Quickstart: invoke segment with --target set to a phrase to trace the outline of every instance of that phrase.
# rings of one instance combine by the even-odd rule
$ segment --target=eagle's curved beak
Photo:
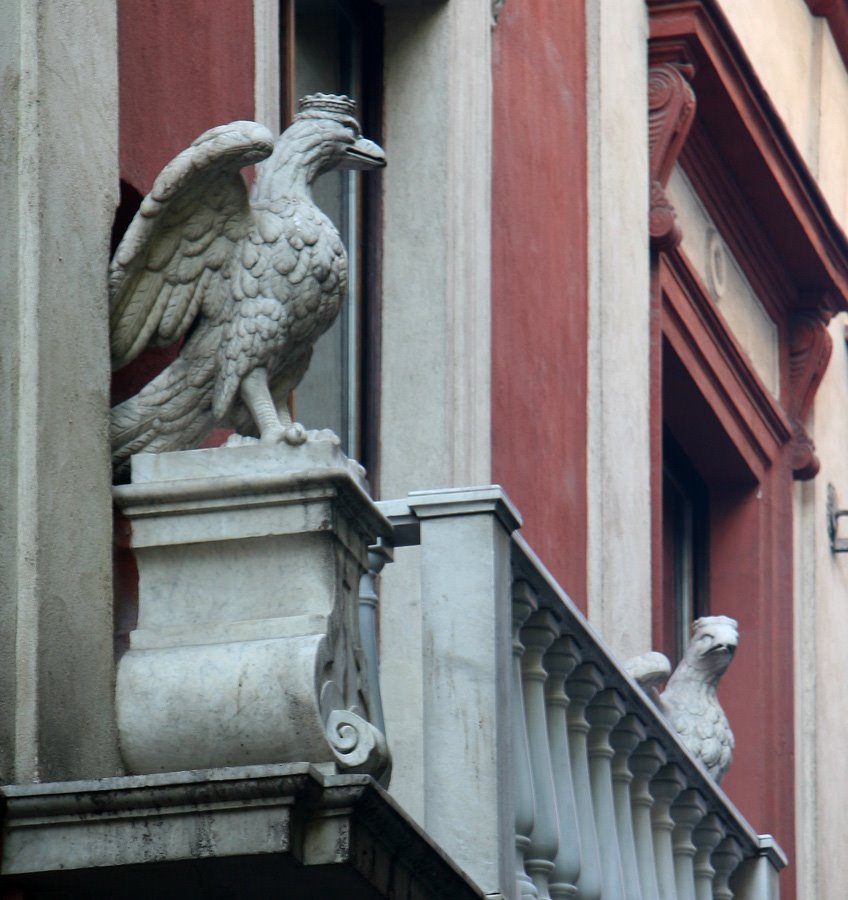
[[[382,148],[373,141],[360,137],[356,142],[345,149],[345,158],[344,167],[352,169],[363,169],[380,168],[386,166],[386,156]]]

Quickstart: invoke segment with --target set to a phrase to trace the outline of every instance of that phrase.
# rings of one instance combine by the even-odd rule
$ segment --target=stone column
[[[613,789],[611,764],[614,752],[609,740],[611,731],[624,715],[624,705],[619,694],[615,690],[607,689],[594,696],[587,710],[587,718],[591,726],[589,738],[590,773],[599,847],[603,893],[604,897],[623,896],[623,882]]]
[[[639,746],[631,756],[630,767],[634,777],[632,788],[633,821],[640,881],[643,900],[659,900],[659,891],[657,881],[652,822],[652,812],[654,801],[650,788],[651,780],[666,761],[666,754],[657,741],[649,740]]]
[[[525,649],[521,639],[521,631],[524,624],[537,608],[536,600],[531,591],[520,589],[527,586],[520,583],[513,585],[512,602],[512,661],[511,665],[512,717],[512,751],[515,821],[515,881],[521,897],[534,898],[538,896],[538,890],[528,871],[527,863],[530,847],[530,838],[535,825],[536,802],[526,713],[522,685],[522,665]]]
[[[712,861],[715,871],[713,886],[713,894],[714,900],[733,900],[734,893],[730,886],[730,878],[742,859],[742,851],[738,839],[728,835],[718,846],[712,855]]]
[[[645,728],[635,715],[629,714],[622,719],[611,735],[610,741],[615,753],[613,761],[613,787],[624,884],[623,887],[625,900],[642,900],[638,864],[634,834],[631,795],[632,773],[628,763],[632,753],[645,739]]]
[[[717,815],[709,813],[693,831],[692,839],[696,849],[694,861],[695,885],[696,900],[713,900],[713,879],[715,875],[715,870],[711,862],[712,854],[725,835],[725,829]]]
[[[651,344],[649,209],[647,7],[644,0],[585,3],[587,24],[588,236],[589,248],[587,406],[587,489],[589,497],[587,545],[589,618],[617,654],[624,659],[651,648],[651,532],[650,450]],[[623,165],[618,141],[629,148],[627,163]]]
[[[379,597],[376,590],[375,582],[386,563],[392,559],[392,551],[390,547],[381,543],[369,549],[368,558],[368,570],[363,575],[360,581],[359,600],[359,617],[360,639],[364,657],[364,669],[368,681],[371,706],[369,718],[378,729],[385,734],[385,722],[382,704],[379,674],[378,617]]]
[[[383,245],[382,272],[381,352],[383,368],[394,376],[382,381],[380,396],[381,491],[384,496],[401,496],[414,489],[486,484],[491,478],[491,138],[491,0],[464,0],[450,3],[391,3],[386,6],[384,23],[385,145],[392,148],[393,164],[382,174],[384,234],[392,236]],[[419,346],[428,348],[426,366],[409,348],[409,335],[415,334]]]
[[[598,838],[592,793],[587,740],[590,727],[585,715],[586,707],[597,692],[603,688],[603,681],[600,670],[593,663],[584,663],[576,668],[566,684],[570,701],[568,712],[569,747],[571,757],[575,802],[580,830],[581,852],[581,868],[578,884],[578,897],[582,900],[600,900],[602,885]]]
[[[510,534],[519,524],[518,514],[500,488],[494,487],[413,493],[409,497],[409,506],[420,522],[420,547],[422,642],[424,823],[429,834],[488,894],[513,891],[515,817],[511,784],[506,774],[511,771],[511,727],[514,695],[510,687],[511,598]],[[474,810],[473,828],[469,822],[469,810]]]
[[[671,813],[675,826],[672,837],[677,895],[677,900],[696,900],[694,863],[696,847],[692,840],[692,832],[705,816],[707,807],[704,799],[697,791],[690,789],[682,792],[672,806]]]
[[[685,786],[684,778],[678,767],[673,764],[667,764],[657,773],[650,786],[655,801],[651,810],[658,891],[660,900],[675,900],[677,895],[672,841],[674,822],[670,814],[671,806]]]
[[[581,848],[579,828],[575,804],[572,769],[568,740],[567,711],[570,702],[565,690],[565,681],[580,661],[579,647],[572,638],[566,636],[557,640],[548,651],[544,660],[548,675],[546,686],[547,720],[559,820],[559,846],[550,885],[551,896],[556,900],[566,900],[577,895],[577,882],[580,872]]]
[[[0,44],[2,126],[0,130],[0,204],[4,219],[0,240],[0,295],[3,309],[0,331],[0,461],[0,734],[0,782],[111,776],[120,770],[112,697],[114,682],[111,580],[111,484],[108,443],[110,361],[106,278],[111,224],[118,199],[117,118],[117,34],[115,0],[94,0],[81,4],[33,0],[3,4]]]
[[[539,610],[530,617],[522,630],[522,638],[525,648],[522,670],[524,698],[535,801],[535,820],[527,855],[527,870],[533,879],[541,900],[550,900],[549,884],[559,844],[559,828],[557,804],[551,760],[545,703],[545,684],[548,674],[541,663],[546,651],[559,635],[558,621],[549,610]]]

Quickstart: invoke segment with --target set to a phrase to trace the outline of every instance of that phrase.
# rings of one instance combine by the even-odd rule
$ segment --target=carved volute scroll
[[[827,319],[825,315],[810,312],[796,315],[791,320],[789,371],[790,377],[790,391],[788,410],[793,422],[794,432],[792,442],[792,466],[794,477],[798,480],[809,480],[818,473],[820,466],[813,441],[803,425],[810,411],[817,390],[825,373],[832,350],[832,340],[827,329]]]
[[[649,76],[649,105],[650,199],[650,236],[652,248],[657,251],[671,251],[678,245],[682,237],[675,213],[665,193],[666,185],[695,116],[696,104],[694,93],[689,82],[695,72],[691,65],[664,62],[651,66]]]

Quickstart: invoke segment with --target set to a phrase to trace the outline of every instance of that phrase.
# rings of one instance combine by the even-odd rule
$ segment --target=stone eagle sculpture
[[[207,130],[163,169],[117,248],[109,273],[111,353],[114,369],[131,362],[148,344],[167,345],[185,337],[179,356],[136,395],[113,408],[111,420],[112,459],[116,476],[124,474],[132,454],[196,447],[212,427],[223,424],[265,443],[302,443],[307,437],[302,425],[292,421],[285,399],[305,374],[315,341],[334,322],[347,291],[347,258],[336,228],[312,200],[311,185],[322,174],[336,168],[369,169],[385,166],[383,149],[361,136],[353,101],[343,96],[317,94],[302,99],[293,122],[275,142],[269,130],[255,122],[239,121]],[[250,195],[240,170],[256,162],[255,176]]]
[[[689,751],[702,762],[712,777],[720,784],[730,765],[735,740],[716,693],[717,683],[733,658],[738,642],[738,629],[736,620],[725,616],[710,616],[697,619],[693,625],[692,637],[681,661],[672,674],[664,691],[658,695],[653,685],[668,676],[670,664],[662,654],[652,652],[629,660],[625,667],[634,679],[647,688]]]

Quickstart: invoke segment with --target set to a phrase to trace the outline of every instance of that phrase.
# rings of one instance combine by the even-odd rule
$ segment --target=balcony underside
[[[7,886],[19,886],[27,896],[158,898],[245,898],[284,895],[291,900],[338,896],[359,900],[386,897],[481,899],[482,893],[367,775],[325,776],[313,766],[296,764],[208,770],[57,784],[5,786],[6,817],[3,841],[3,872]]]

